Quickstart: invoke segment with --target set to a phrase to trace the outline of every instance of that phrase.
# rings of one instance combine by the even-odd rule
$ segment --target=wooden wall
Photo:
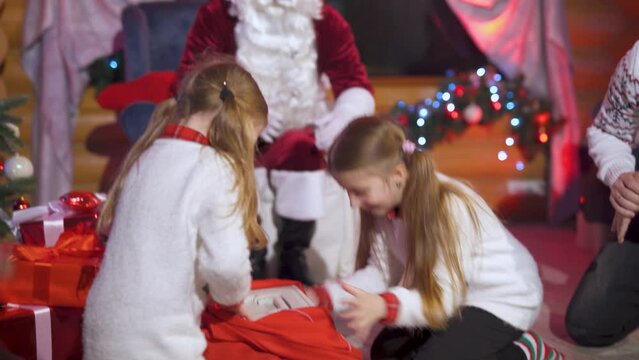
[[[590,123],[590,114],[594,106],[603,96],[610,76],[617,61],[639,36],[639,0],[565,0],[568,23],[568,28],[573,49],[575,78],[582,130]],[[469,179],[493,207],[498,207],[509,187],[519,180],[543,180],[545,167],[544,159],[536,159],[522,172],[514,171],[512,163],[501,163],[496,160],[496,153],[502,145],[504,129],[497,127],[490,129],[474,129],[455,141],[439,145],[433,153],[442,171]],[[100,109],[95,101],[92,89],[88,89],[83,100],[73,141],[75,164],[74,188],[94,191],[104,189],[127,146],[126,140],[115,122],[115,113]],[[22,137],[26,144],[24,154],[29,155],[30,126],[34,97],[32,85],[20,67],[21,30],[27,0],[0,0],[4,7],[0,20],[0,61],[3,55],[2,46],[5,32],[9,44],[0,78],[0,96],[2,96],[2,81],[6,86],[8,96],[22,94],[31,95],[31,103],[15,111],[25,119],[21,127]],[[374,83],[379,111],[386,111],[399,99],[411,102],[431,96],[439,80],[430,78],[375,78]]]

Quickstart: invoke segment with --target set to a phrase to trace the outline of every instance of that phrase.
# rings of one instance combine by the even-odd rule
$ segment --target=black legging
[[[523,331],[515,328],[487,311],[474,307],[466,307],[461,310],[461,316],[455,318],[450,321],[446,330],[440,331],[430,331],[424,328],[418,329],[396,328],[385,328],[374,341],[371,351],[371,358],[375,360],[388,359],[471,360],[525,360],[526,356],[522,350],[512,342],[522,335]]]

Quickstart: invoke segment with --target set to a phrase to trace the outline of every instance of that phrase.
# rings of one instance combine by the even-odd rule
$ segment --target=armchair
[[[173,72],[177,70],[188,33],[194,21],[198,8],[207,0],[179,0],[171,2],[162,1],[137,4],[126,7],[122,14],[125,83],[115,84],[103,91],[98,99],[102,105],[108,102],[112,106],[105,106],[118,111],[118,121],[130,141],[135,141],[143,132],[148,124],[156,103],[170,96],[169,88],[174,78]]]

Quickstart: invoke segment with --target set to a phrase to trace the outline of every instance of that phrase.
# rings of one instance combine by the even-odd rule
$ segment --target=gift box
[[[38,206],[16,211],[13,214],[12,222],[14,227],[17,226],[19,231],[18,236],[20,242],[29,245],[49,247],[54,246],[62,232],[71,230],[79,226],[95,229],[99,215],[98,211],[100,203],[104,198],[103,194],[95,194],[88,192],[73,191],[61,196],[58,200],[49,202],[46,206]]]
[[[29,360],[68,359],[82,359],[81,326],[83,309],[75,308],[53,307],[9,304],[0,308],[0,356],[10,354],[20,358]]]
[[[54,306],[83,307],[90,287],[98,271],[103,252],[103,249],[94,231],[88,229],[86,233],[64,232],[53,248],[48,248],[18,244],[2,244],[5,253],[11,254],[8,259],[4,259],[10,269],[9,273],[0,275],[0,303],[5,302]]]

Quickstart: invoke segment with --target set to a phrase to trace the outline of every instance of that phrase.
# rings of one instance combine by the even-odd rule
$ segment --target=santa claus
[[[262,133],[256,172],[262,202],[260,214],[267,232],[277,236],[279,252],[279,277],[299,280],[307,284],[322,278],[344,275],[352,270],[352,260],[344,258],[352,255],[355,216],[349,208],[347,196],[325,172],[323,152],[329,147],[336,136],[352,119],[374,113],[372,89],[354,42],[352,31],[344,19],[335,9],[319,0],[213,0],[201,7],[188,37],[179,70],[180,75],[202,54],[215,52],[235,55],[238,62],[254,76],[269,105],[268,125]],[[262,276],[263,261],[254,261],[256,278]],[[306,256],[310,256],[315,263],[309,275]],[[335,100],[329,104],[327,91],[330,86]],[[315,251],[307,252],[310,245]]]

